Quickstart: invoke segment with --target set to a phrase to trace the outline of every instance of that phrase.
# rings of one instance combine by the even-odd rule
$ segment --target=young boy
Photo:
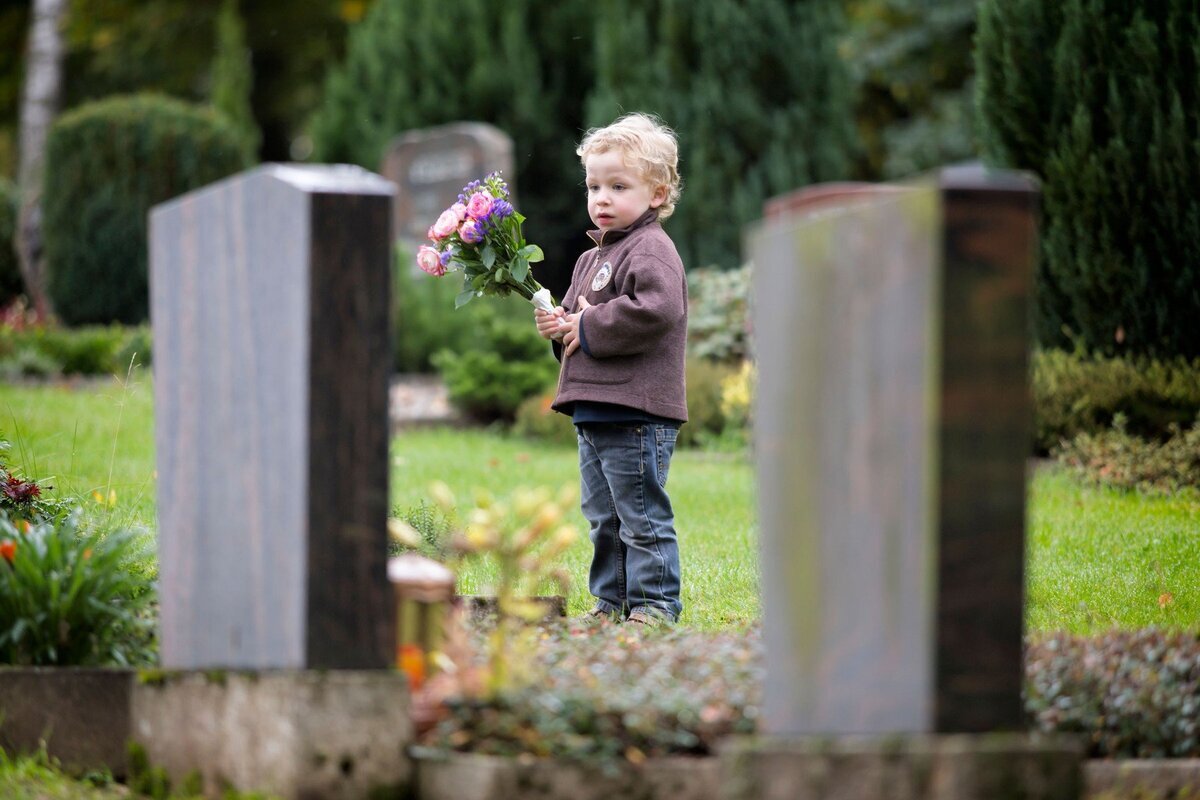
[[[588,233],[596,246],[579,257],[563,304],[553,313],[535,312],[539,334],[552,341],[561,365],[555,409],[572,417],[578,436],[582,488],[581,502],[594,550],[588,585],[597,602],[586,619],[654,625],[677,620],[680,613],[680,564],[672,507],[665,486],[679,426],[687,420],[684,365],[687,322],[687,288],[683,265],[674,246],[658,221],[670,217],[680,193],[677,146],[673,131],[647,115],[630,113],[608,126],[588,132],[577,150],[586,172],[588,212],[597,229]]]

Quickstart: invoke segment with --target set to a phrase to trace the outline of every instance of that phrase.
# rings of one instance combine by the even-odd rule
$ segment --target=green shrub
[[[245,168],[251,162],[239,133],[217,112],[164,97],[146,95],[110,98],[86,104],[61,116],[52,128],[47,144],[44,198],[44,232],[49,290],[59,316],[69,324],[146,321],[148,310],[147,257],[147,217],[150,207]]]
[[[492,302],[474,323],[470,349],[459,351],[444,349],[435,354],[433,359],[445,382],[451,402],[464,413],[480,421],[512,421],[520,404],[527,398],[543,391],[555,382],[558,372],[558,363],[553,356],[549,344],[539,336],[530,316],[525,320],[512,320],[499,315]]]
[[[1025,662],[1025,709],[1035,731],[1082,735],[1092,758],[1194,758],[1200,756],[1200,637],[1195,633],[1169,633],[1152,629],[1137,631],[1113,631],[1096,638],[1059,634],[1028,644]]]
[[[101,534],[80,532],[77,514],[58,521],[37,521],[27,527],[1,515],[0,524],[0,616],[0,663],[23,665],[126,665],[148,661],[152,648],[152,624],[146,609],[154,598],[150,579],[139,570],[129,568],[129,562],[144,561],[145,538],[128,529]]]
[[[521,436],[561,444],[574,444],[578,441],[572,418],[550,408],[557,391],[552,390],[527,398],[517,409],[513,432]]]
[[[414,250],[402,243],[396,247],[393,265],[393,365],[397,373],[432,373],[436,370],[432,355],[445,348],[459,353],[471,349],[481,327],[494,315],[516,322],[526,322],[533,328],[533,311],[531,305],[514,302],[490,303],[478,302],[456,309],[454,301],[461,288],[455,273],[439,279],[416,271]]]
[[[1083,433],[1098,433],[1110,427],[1118,414],[1125,416],[1127,432],[1153,439],[1167,438],[1171,425],[1189,425],[1200,411],[1200,359],[1191,361],[1180,358],[1168,360],[1092,357],[1055,350],[1035,352],[1032,362],[1032,384],[1035,415],[1035,445],[1039,452],[1045,453]]]
[[[112,325],[108,326],[85,326],[75,329],[39,327],[19,329],[0,327],[0,373],[12,377],[27,375],[52,376],[67,374],[90,375],[125,375],[133,361],[140,366],[148,366],[151,359],[150,329],[146,326],[130,327]]]
[[[1185,488],[1200,489],[1200,419],[1187,431],[1173,425],[1169,437],[1164,441],[1149,440],[1128,433],[1125,416],[1118,414],[1111,430],[1080,434],[1054,451],[1057,458],[1090,481],[1124,488],[1163,493],[1174,493]]]
[[[415,549],[422,555],[440,561],[445,561],[450,552],[450,537],[454,524],[452,516],[437,506],[421,500],[418,504],[402,511],[398,508],[393,510],[392,516],[402,520],[417,533],[421,545]],[[394,544],[392,552],[399,552],[407,548]]]
[[[703,359],[690,358],[686,367],[687,398],[689,421],[680,428],[678,443],[683,446],[693,446],[702,445],[713,438],[721,435],[725,427],[725,419],[722,409],[723,384],[731,376],[736,374],[737,368]]]
[[[20,272],[19,262],[14,247],[19,207],[19,194],[16,186],[5,178],[0,178],[0,306],[7,305],[25,290]]]
[[[690,355],[724,362],[739,362],[750,354],[749,306],[752,270],[750,265],[744,265],[736,269],[722,270],[711,268],[691,270],[688,274],[689,313],[688,318],[688,346]]]
[[[1163,0],[1137,4],[1122,0],[986,0],[980,5],[976,53],[979,109],[987,153],[999,164],[1034,171],[1042,180],[1044,218],[1037,312],[1038,337],[1043,346],[1067,346],[1077,338],[1090,352],[1200,357],[1200,249],[1200,156],[1200,57],[1194,45],[1200,38],[1200,18],[1193,0]]]
[[[642,636],[631,636],[616,625],[598,628],[581,637],[568,626],[547,627],[528,653],[525,686],[490,700],[459,696],[448,699],[445,717],[421,742],[439,748],[511,756],[525,754],[613,765],[632,759],[670,755],[712,755],[723,736],[755,733],[760,712],[762,676],[761,647],[758,632],[708,635],[684,628],[659,629]]]

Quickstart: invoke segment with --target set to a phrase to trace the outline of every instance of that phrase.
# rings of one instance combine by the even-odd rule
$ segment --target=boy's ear
[[[658,208],[666,201],[668,194],[668,187],[660,185],[653,192],[650,204],[650,208]]]

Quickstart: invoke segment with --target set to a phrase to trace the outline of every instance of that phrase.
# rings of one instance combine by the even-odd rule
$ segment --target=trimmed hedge
[[[1058,634],[1030,642],[1025,653],[1025,708],[1033,729],[1049,733],[1083,734],[1091,757],[1118,758],[1200,758],[1200,636],[1196,633],[1173,633],[1150,629],[1135,631],[1115,631],[1095,637]]]
[[[9,379],[24,377],[53,377],[61,375],[113,375],[124,376],[131,366],[148,366],[152,358],[151,334],[148,327],[129,328],[118,325],[104,326],[86,326],[74,329],[37,327],[19,330],[0,326],[0,378]]]
[[[1173,425],[1170,437],[1164,441],[1147,440],[1127,433],[1124,416],[1118,415],[1112,430],[1095,433],[1083,433],[1056,450],[1055,456],[1089,481],[1129,489],[1138,489],[1146,492],[1172,494],[1188,488],[1200,490],[1200,419],[1188,430]]]
[[[1190,426],[1200,412],[1200,359],[1190,361],[1182,358],[1166,360],[1088,356],[1055,350],[1035,352],[1032,361],[1032,382],[1035,412],[1035,442],[1038,452],[1047,453],[1082,433],[1099,433],[1111,427],[1118,414],[1123,415],[1127,432],[1152,439],[1163,440],[1171,436],[1171,425]]]
[[[1200,291],[1200,193],[1200,84],[1199,17],[1194,0],[1131,2],[1127,0],[985,0],[980,4],[975,53],[978,78],[977,103],[986,153],[998,164],[1033,171],[1042,179],[1044,217],[1036,325],[1043,346],[1068,346],[1077,341],[1092,353],[1200,357]]]
[[[86,104],[62,116],[52,128],[47,145],[44,203],[44,229],[49,292],[60,317],[68,324],[144,322],[148,317],[147,248],[147,215],[152,206],[246,168],[251,162],[240,134],[220,113],[160,95],[119,96]]]

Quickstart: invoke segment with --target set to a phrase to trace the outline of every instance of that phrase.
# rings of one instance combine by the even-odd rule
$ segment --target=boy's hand
[[[579,311],[566,315],[561,324],[564,334],[562,340],[564,346],[563,357],[567,357],[580,348],[579,331],[580,320],[584,311],[592,305],[583,297],[578,297],[578,303]]]
[[[552,314],[539,309],[535,309],[535,320],[539,335],[546,339],[561,340],[563,333],[560,327],[565,316],[565,311],[562,306],[557,306]]]

